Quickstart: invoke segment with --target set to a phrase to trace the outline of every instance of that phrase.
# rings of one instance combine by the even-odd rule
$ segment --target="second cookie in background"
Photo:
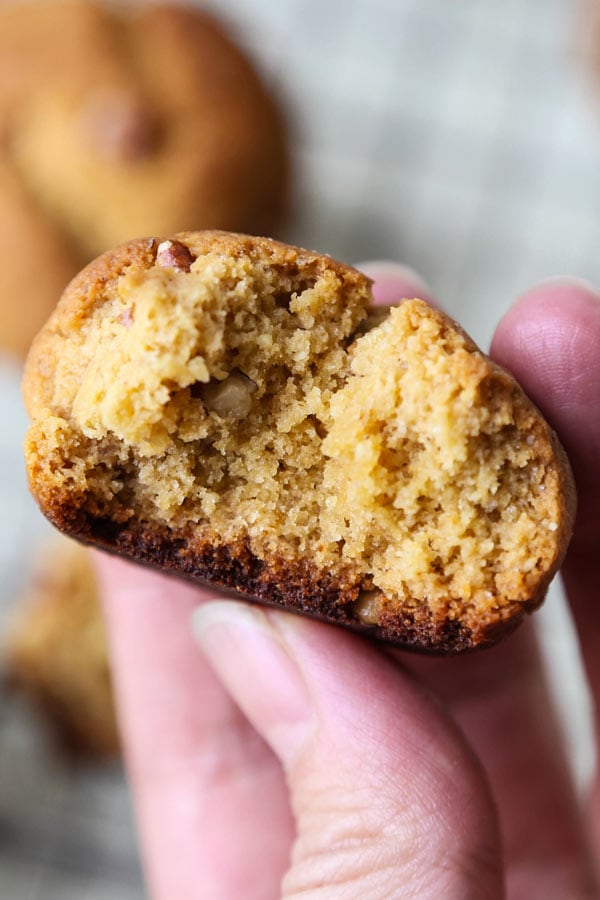
[[[109,760],[119,753],[119,737],[114,705],[107,644],[100,603],[98,583],[89,553],[76,543],[56,536],[38,551],[25,595],[15,605],[8,632],[3,639],[3,667],[5,680],[38,711],[56,745],[72,759]]]
[[[204,11],[176,4],[145,4],[126,9],[76,0],[72,2],[6,3],[0,13],[0,348],[22,356],[65,287],[83,263],[114,244],[130,238],[188,228],[214,227],[270,234],[278,234],[287,209],[289,176],[283,116],[255,70],[218,22]]]

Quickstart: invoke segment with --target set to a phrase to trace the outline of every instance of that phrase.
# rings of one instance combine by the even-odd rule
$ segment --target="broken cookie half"
[[[455,323],[419,300],[405,300],[385,317],[371,315],[370,282],[361,273],[324,256],[265,239],[215,232],[134,241],[98,258],[71,283],[50,320],[33,345],[25,375],[25,396],[32,422],[25,445],[30,486],[43,512],[59,528],[74,537],[184,577],[233,589],[250,598],[363,629],[404,646],[440,654],[491,644],[540,603],[566,549],[574,518],[574,490],[567,460],[553,432],[511,376],[485,357]]]

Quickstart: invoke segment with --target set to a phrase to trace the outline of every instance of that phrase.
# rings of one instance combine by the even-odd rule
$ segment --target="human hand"
[[[114,559],[97,557],[103,583],[120,717],[149,887],[155,900],[268,900],[282,895],[287,898],[500,898],[505,892],[511,899],[576,900],[594,896],[593,867],[600,853],[600,781],[591,791],[589,845],[572,787],[532,628],[528,622],[496,648],[470,656],[435,661],[402,654],[331,626],[229,600],[215,600],[215,591],[198,589]],[[544,284],[526,293],[501,321],[492,344],[493,356],[513,372],[559,433],[573,463],[580,499],[577,528],[563,571],[593,691],[600,692],[600,632],[593,603],[598,596],[600,535],[600,296],[582,283],[558,281]],[[383,304],[425,293],[411,272],[374,267],[375,295]]]

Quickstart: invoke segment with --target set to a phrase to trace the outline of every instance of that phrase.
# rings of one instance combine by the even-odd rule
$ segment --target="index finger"
[[[275,895],[286,864],[294,831],[280,764],[225,691],[197,647],[191,632],[191,612],[211,594],[173,578],[100,553],[95,555],[101,585],[119,717],[145,869],[151,895],[158,900],[185,900],[199,896],[243,896],[253,898]]]

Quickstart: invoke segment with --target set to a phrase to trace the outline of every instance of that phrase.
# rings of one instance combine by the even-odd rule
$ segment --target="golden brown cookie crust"
[[[130,6],[81,0],[34,2],[6,2],[0,10],[0,345],[23,356],[68,282],[85,262],[114,245],[135,236],[186,228],[224,228],[276,234],[284,221],[288,204],[288,167],[285,127],[278,106],[245,56],[211,14],[186,4],[154,3]]]
[[[192,580],[209,582],[260,600],[350,626],[422,651],[451,654],[497,641],[540,603],[564,555],[573,525],[575,501],[570,467],[555,435],[510,375],[486,358],[454,322],[420,301],[407,301],[369,329],[370,283],[361,273],[324,256],[266,239],[208,231],[131,242],[97,259],[72,282],[28,358],[24,388],[32,423],[25,448],[31,489],[47,518],[70,535]]]

